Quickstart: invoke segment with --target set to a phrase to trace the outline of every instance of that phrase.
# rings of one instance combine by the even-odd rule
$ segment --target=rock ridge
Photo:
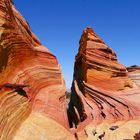
[[[105,44],[103,40],[92,30],[93,29],[89,27],[84,30],[79,43],[79,49],[77,54],[75,58],[73,81],[71,89],[72,94],[70,100],[68,113],[70,126],[71,128],[75,127],[77,131],[84,129],[84,127],[92,122],[94,124],[101,124],[102,122],[106,122],[110,123],[118,121],[125,121],[132,120],[139,117],[140,113],[139,101],[136,99],[140,98],[140,89],[129,77],[129,73],[124,65],[118,62],[117,56],[113,50]]]

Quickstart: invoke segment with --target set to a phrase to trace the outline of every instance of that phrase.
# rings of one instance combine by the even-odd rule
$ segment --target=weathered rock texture
[[[95,34],[91,28],[88,28],[84,31],[80,41],[80,47],[76,59],[74,71],[74,78],[72,86],[72,92],[67,113],[66,112],[65,85],[59,64],[55,56],[52,54],[43,46],[32,32],[28,24],[15,8],[11,0],[1,0],[0,3],[0,140],[95,140],[100,139],[111,140],[115,139],[117,140],[138,137],[140,128],[140,123],[139,119],[140,111],[140,89],[139,84],[134,77],[132,77],[135,68],[128,68],[129,73],[127,72],[126,68],[117,61],[116,54]],[[139,77],[139,70],[135,74]],[[70,124],[71,129],[68,128]],[[129,74],[130,79],[128,77]]]
[[[76,56],[74,70],[74,75],[72,87],[71,89],[72,91],[71,99],[70,100],[68,113],[70,125],[72,127],[78,127],[76,131],[83,131],[86,125],[91,124],[100,124],[103,122],[112,123],[118,121],[124,121],[138,118],[140,114],[140,88],[137,86],[129,79],[127,69],[123,65],[118,62],[116,54],[101,40],[91,28],[86,28],[83,33],[80,40],[80,45],[78,53]],[[83,135],[84,132],[80,134]]]
[[[59,136],[62,139],[72,139],[71,134],[67,131],[68,125],[66,109],[65,94],[65,85],[61,71],[60,66],[55,56],[52,54],[43,46],[32,32],[28,24],[25,20],[15,8],[11,0],[1,0],[0,3],[0,140],[4,140],[21,139],[28,140],[51,139],[50,136],[52,137],[52,132],[54,129],[55,137]],[[36,134],[33,133],[38,131],[38,133]],[[65,131],[65,135],[63,134]]]
[[[118,121],[114,123],[110,123],[104,122],[98,125],[93,125],[93,123],[91,123],[85,127],[80,132],[79,130],[76,134],[78,140],[139,140],[140,137],[138,136],[140,128],[140,121],[138,120],[131,120],[127,121]],[[138,139],[133,139],[136,138]]]
[[[127,68],[128,72],[128,75],[131,80],[138,86],[140,86],[140,67],[136,65],[132,66]]]

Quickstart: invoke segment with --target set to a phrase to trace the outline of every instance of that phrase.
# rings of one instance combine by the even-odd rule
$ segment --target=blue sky
[[[94,30],[106,43],[109,46],[117,53],[118,58],[120,62],[127,66],[133,65],[135,64],[140,65],[140,4],[140,0],[38,0],[14,0],[16,7],[21,13],[24,17],[29,23],[31,27],[33,32],[35,33],[42,43],[45,46],[54,54],[57,56],[58,60],[62,67],[63,72],[67,86],[67,88],[70,88],[73,75],[73,68],[75,56],[77,52],[79,45],[78,43],[81,35],[84,28],[88,26],[92,27]]]

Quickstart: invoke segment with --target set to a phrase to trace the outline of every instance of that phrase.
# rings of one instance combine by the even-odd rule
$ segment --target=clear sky
[[[70,88],[73,75],[73,68],[75,56],[77,52],[79,45],[78,43],[81,35],[84,28],[88,26],[92,27],[97,34],[105,41],[107,45],[111,47],[117,54],[118,58],[120,62],[127,66],[133,65],[135,64],[140,65],[140,0],[14,0],[16,7],[21,13],[24,17],[29,23],[33,31],[41,41],[43,45],[47,47],[52,53],[56,55],[58,60],[62,67],[63,72],[67,86],[67,88]]]

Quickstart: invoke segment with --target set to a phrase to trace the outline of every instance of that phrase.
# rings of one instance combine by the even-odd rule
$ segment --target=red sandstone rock
[[[98,140],[96,139],[111,140],[115,139],[118,140],[127,138],[138,138],[138,133],[140,129],[140,122],[137,117],[140,115],[140,88],[131,81],[137,82],[130,76],[135,72],[138,77],[138,71],[135,71],[136,68],[128,68],[129,73],[127,72],[126,68],[117,61],[116,54],[95,34],[91,28],[87,28],[84,32],[81,38],[79,51],[76,58],[74,73],[74,78],[72,88],[72,93],[67,113],[69,119],[70,127],[74,127],[74,125],[79,128],[69,130],[66,110],[65,89],[65,85],[59,64],[55,56],[49,52],[49,50],[44,47],[32,32],[28,24],[15,8],[11,0],[1,0],[0,3],[0,78],[0,140],[41,140],[39,139],[48,140]],[[74,135],[70,134],[73,130]],[[129,74],[130,79],[128,77]]]
[[[85,126],[91,123],[94,124],[99,124],[103,122],[107,122],[109,123],[117,121],[124,121],[133,119],[139,117],[140,113],[140,101],[139,103],[140,95],[140,89],[128,78],[128,74],[127,69],[123,65],[118,62],[116,54],[101,40],[91,28],[86,28],[83,33],[80,40],[80,45],[78,53],[75,58],[74,75],[72,87],[72,93],[69,105],[69,109],[68,113],[70,125],[72,127],[78,127],[77,131],[84,130]]]
[[[32,32],[28,24],[25,20],[15,8],[11,0],[1,0],[0,3],[0,140],[25,139],[23,140],[50,139],[49,136],[52,137],[51,131],[55,133],[54,138],[58,136],[62,139],[71,139],[70,134],[66,129],[68,129],[68,124],[66,110],[65,89],[65,85],[63,77],[61,71],[60,66],[55,56],[48,51],[40,42]],[[36,131],[36,134],[32,134]]]

